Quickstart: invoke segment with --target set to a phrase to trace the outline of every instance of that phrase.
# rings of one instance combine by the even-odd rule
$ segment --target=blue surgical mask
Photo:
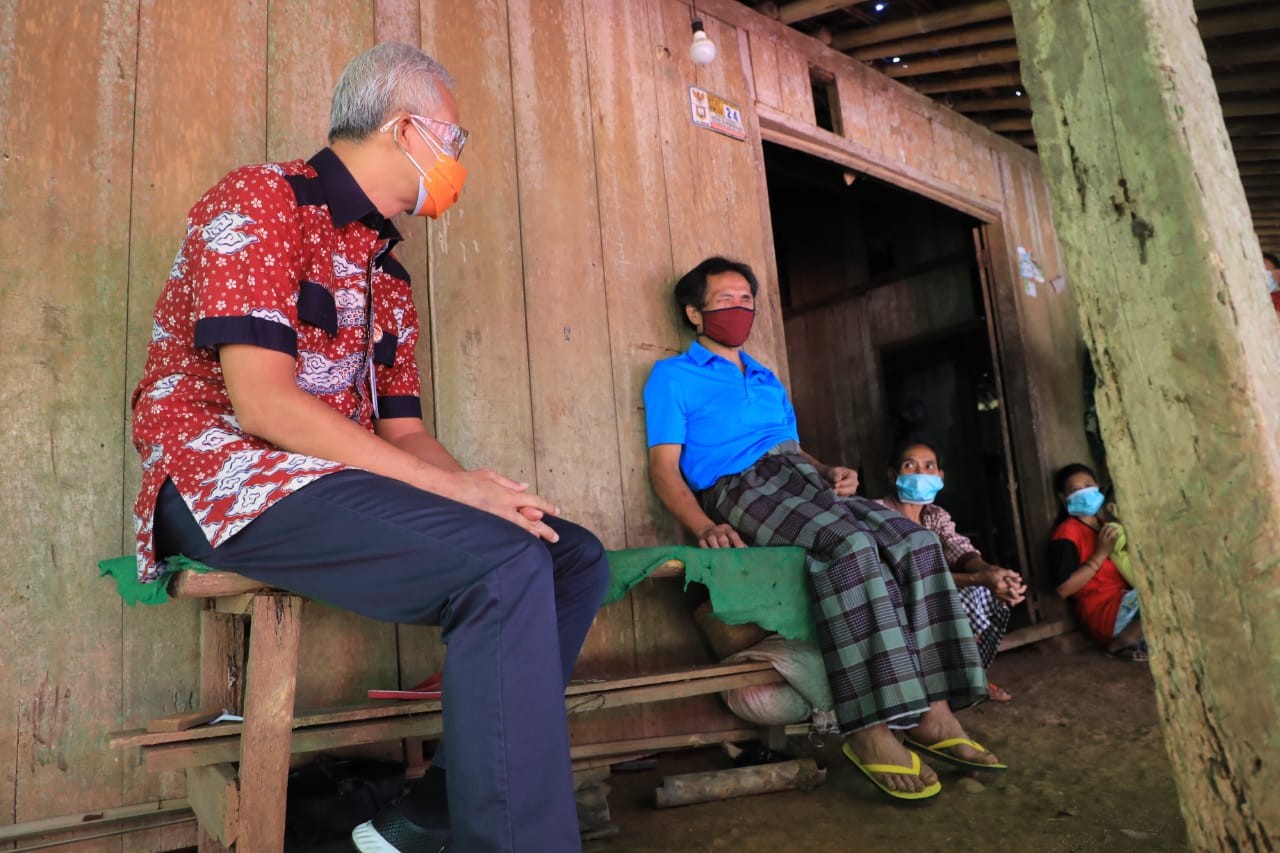
[[[1094,486],[1089,486],[1076,491],[1067,497],[1066,504],[1067,511],[1070,515],[1079,517],[1095,516],[1105,503],[1105,498],[1100,489]]]
[[[943,488],[943,480],[940,476],[929,474],[900,474],[895,481],[900,500],[907,503],[924,504],[932,504],[939,491]]]

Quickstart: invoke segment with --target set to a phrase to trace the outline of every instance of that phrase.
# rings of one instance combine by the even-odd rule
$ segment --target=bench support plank
[[[240,849],[273,853],[283,850],[285,826],[285,804],[296,682],[302,599],[294,595],[262,594],[254,601],[249,650],[249,686],[245,700],[245,719],[240,746]]]
[[[239,792],[235,768],[228,763],[209,766],[190,768],[186,771],[187,793],[190,806],[197,817],[201,830],[221,845],[230,846],[236,842],[239,823]]]

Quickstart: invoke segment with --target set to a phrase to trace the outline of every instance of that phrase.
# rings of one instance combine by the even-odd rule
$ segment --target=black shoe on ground
[[[371,820],[361,824],[352,831],[351,839],[357,849],[363,853],[443,853],[447,852],[450,833],[447,825],[435,827],[425,827],[411,822],[395,804],[384,808]]]

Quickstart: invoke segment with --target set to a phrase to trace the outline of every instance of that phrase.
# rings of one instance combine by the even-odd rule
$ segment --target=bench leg
[[[241,739],[240,788],[240,828],[236,848],[247,853],[281,853],[284,842],[286,795],[296,683],[302,598],[287,594],[261,594],[254,601],[249,647],[248,684],[245,700],[245,721]]]
[[[244,675],[246,649],[245,642],[245,618],[241,615],[219,612],[211,608],[201,611],[201,707],[219,707],[234,713],[241,713],[243,707]]]

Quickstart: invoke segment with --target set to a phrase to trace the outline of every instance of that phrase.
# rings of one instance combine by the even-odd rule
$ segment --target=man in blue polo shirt
[[[820,642],[845,742],[844,753],[882,792],[896,799],[925,799],[941,791],[937,776],[916,754],[978,770],[1004,770],[997,757],[967,736],[952,712],[986,698],[986,681],[968,623],[937,538],[914,523],[855,493],[859,482],[853,469],[821,463],[799,448],[795,414],[785,390],[774,374],[743,351],[753,321],[758,282],[750,267],[715,256],[702,262],[676,284],[675,299],[698,337],[686,353],[656,363],[644,390],[652,485],[665,505],[705,548],[781,545],[804,546]],[[905,730],[909,753],[892,730]]]

